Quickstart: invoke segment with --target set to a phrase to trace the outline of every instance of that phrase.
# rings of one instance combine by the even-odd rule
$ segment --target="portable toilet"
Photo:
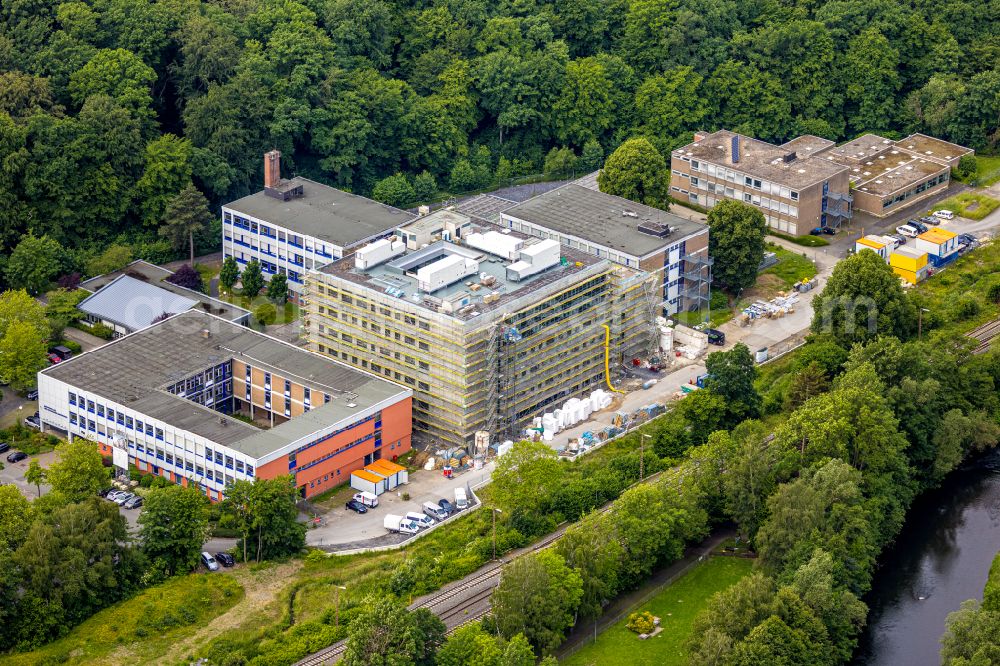
[[[931,228],[926,232],[917,236],[915,244],[916,249],[927,253],[930,263],[934,266],[940,266],[950,261],[958,256],[958,245],[957,234],[942,228]]]
[[[890,255],[890,265],[893,272],[911,284],[917,284],[926,277],[928,268],[928,254],[920,250],[903,246]]]
[[[368,492],[377,496],[386,491],[385,478],[368,470],[363,469],[352,472],[351,477],[351,487],[362,492]]]
[[[866,249],[876,252],[884,261],[889,262],[889,246],[879,237],[872,235],[868,235],[856,241],[855,253],[858,253]]]

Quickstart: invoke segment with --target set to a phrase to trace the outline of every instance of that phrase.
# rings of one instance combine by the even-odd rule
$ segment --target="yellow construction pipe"
[[[605,332],[604,353],[605,378],[608,387],[612,392],[625,393],[617,389],[612,385],[610,377],[609,361],[610,349],[610,330],[609,326],[605,324],[603,327]]]

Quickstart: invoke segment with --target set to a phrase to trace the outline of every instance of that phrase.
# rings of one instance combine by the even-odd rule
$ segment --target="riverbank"
[[[948,613],[958,610],[965,599],[982,599],[982,587],[1000,543],[1000,450],[994,450],[964,466],[948,477],[941,487],[925,494],[915,501],[909,512],[907,521],[893,548],[884,555],[871,592],[864,599],[870,608],[868,623],[855,654],[854,666],[935,666],[939,664],[940,640]]]

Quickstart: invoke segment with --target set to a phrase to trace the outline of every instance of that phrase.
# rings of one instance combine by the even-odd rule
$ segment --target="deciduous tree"
[[[709,243],[709,254],[715,261],[712,272],[713,281],[731,294],[736,294],[756,283],[759,267],[764,255],[767,225],[763,215],[758,208],[740,202],[726,199],[718,202],[709,212],[707,219],[710,232]]]
[[[142,512],[138,519],[140,527],[139,536],[143,551],[162,574],[166,576],[189,572],[198,566],[200,552],[208,534],[208,500],[202,492],[192,488],[173,485],[163,488],[153,489],[147,494]]]
[[[231,292],[234,286],[239,279],[240,275],[239,267],[234,257],[228,255],[224,261],[219,273],[219,284],[227,291]]]
[[[0,341],[0,379],[19,390],[25,389],[35,385],[36,373],[48,365],[46,338],[39,334],[37,328],[30,323],[22,321],[15,321],[6,327],[6,331]]]
[[[264,286],[264,280],[259,262],[253,258],[246,266],[241,277],[242,291],[242,295],[251,299],[256,297]]]
[[[283,304],[287,301],[288,295],[287,277],[283,274],[278,273],[272,276],[268,283],[267,290],[267,298],[278,305]]]
[[[51,283],[62,271],[65,252],[58,242],[48,236],[37,237],[30,233],[24,235],[7,260],[5,272],[8,284],[14,289],[24,289],[30,294],[37,294],[46,290]]]
[[[598,183],[601,191],[665,210],[668,208],[669,194],[669,173],[665,160],[658,150],[646,139],[641,137],[628,140],[616,149],[608,158],[598,177]]]
[[[52,493],[58,496],[65,503],[80,502],[88,498],[96,496],[98,492],[108,486],[110,477],[108,468],[104,467],[101,455],[95,443],[78,437],[74,441],[60,444],[57,448],[58,460],[50,465],[45,475],[52,488]]]

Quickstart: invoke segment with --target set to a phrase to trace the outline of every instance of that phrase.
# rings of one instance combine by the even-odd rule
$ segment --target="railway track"
[[[455,584],[409,606],[410,611],[425,607],[435,613],[445,624],[449,634],[464,624],[477,620],[488,614],[490,607],[488,601],[490,596],[499,583],[504,564],[512,559],[548,548],[561,538],[571,523],[565,523],[533,545],[520,551],[512,553],[505,559],[487,565],[481,570]],[[335,663],[341,659],[346,649],[346,640],[334,644],[296,662],[293,666],[318,666]],[[669,472],[659,472],[637,483],[648,483],[656,480]],[[598,509],[598,513],[605,513],[612,510],[612,502]],[[673,473],[670,478],[682,479],[684,475]]]
[[[979,327],[967,334],[967,336],[979,343],[972,353],[977,354],[985,353],[990,347],[994,339],[1000,336],[1000,319],[998,319],[987,323]]]

